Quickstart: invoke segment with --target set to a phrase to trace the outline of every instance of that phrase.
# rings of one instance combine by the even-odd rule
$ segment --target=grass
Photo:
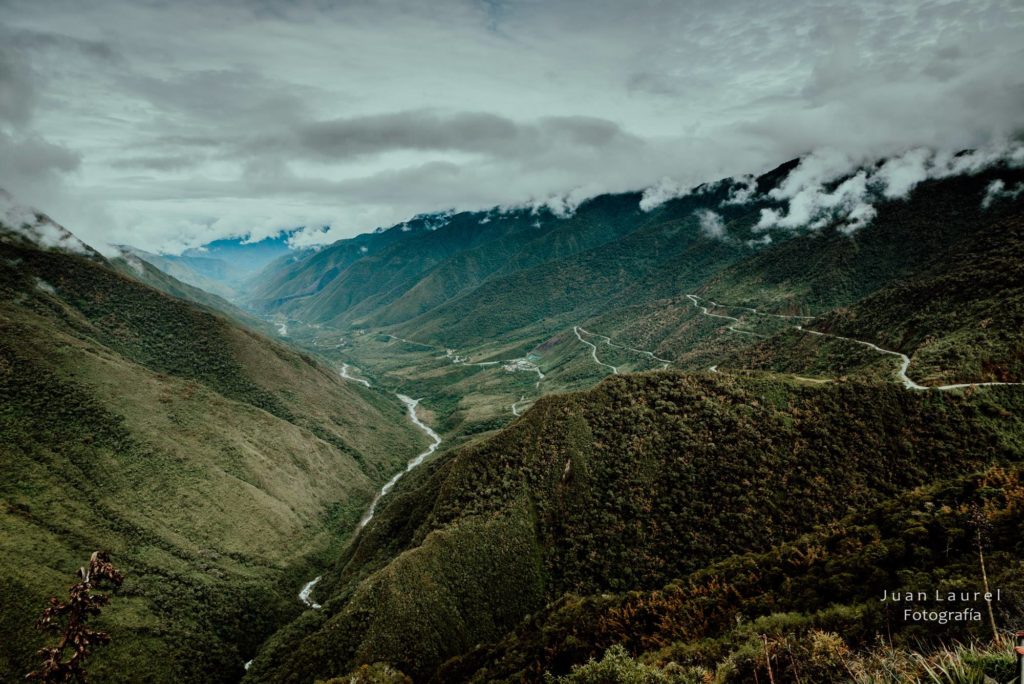
[[[164,295],[110,269],[102,262],[3,243],[0,247],[0,555],[0,679],[18,679],[31,669],[44,638],[31,627],[49,596],[65,594],[77,568],[96,549],[108,550],[127,578],[101,619],[113,642],[92,659],[89,670],[97,681],[208,681],[240,678],[243,664],[268,635],[300,613],[297,589],[338,553],[378,486],[420,449],[423,437],[408,424],[402,406],[391,396],[342,382],[334,371],[312,357],[245,330],[206,309]],[[36,286],[37,277],[53,287],[52,293]]]

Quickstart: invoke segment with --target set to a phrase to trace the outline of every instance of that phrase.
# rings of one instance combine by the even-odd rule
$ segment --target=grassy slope
[[[485,443],[467,447],[404,481],[360,539],[341,556],[340,569],[331,579],[334,594],[323,613],[305,618],[278,635],[265,647],[249,675],[252,681],[298,681],[347,672],[355,663],[385,660],[418,679],[428,677],[448,657],[462,653],[468,644],[491,641],[511,624],[567,592],[587,594],[657,587],[738,553],[767,550],[814,527],[860,511],[921,484],[954,477],[1021,450],[1016,419],[1022,396],[1013,390],[976,398],[907,392],[890,385],[845,385],[802,387],[787,382],[664,373],[612,378],[590,392],[541,399],[521,420]]]
[[[295,593],[324,557],[333,556],[376,489],[422,442],[391,398],[342,381],[315,360],[238,327],[208,311],[167,296],[112,271],[103,262],[0,243],[0,520],[0,616],[0,678],[18,678],[28,670],[43,639],[31,626],[49,594],[62,594],[92,549],[109,548],[128,579],[104,619],[114,643],[97,655],[91,669],[102,681],[212,681],[240,676],[242,662],[279,623],[299,612]]]

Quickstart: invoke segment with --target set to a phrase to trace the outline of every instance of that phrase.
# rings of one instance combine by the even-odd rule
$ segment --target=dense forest
[[[917,551],[900,554],[906,526],[921,527],[901,496],[937,485],[947,498],[958,479],[997,463],[1009,466],[1020,456],[1020,393],[1012,389],[969,396],[907,393],[897,386],[854,383],[808,388],[777,381],[658,373],[611,379],[587,393],[542,399],[522,419],[483,445],[465,448],[411,480],[380,512],[373,531],[342,556],[324,612],[304,618],[269,641],[249,673],[254,681],[300,680],[349,670],[361,662],[385,661],[418,681],[502,676],[518,682],[517,671],[561,673],[619,642],[635,654],[708,639],[688,660],[711,667],[748,631],[729,632],[737,615],[770,620],[773,613],[807,613],[803,622],[781,618],[779,629],[831,631],[847,619],[849,647],[869,645],[880,622],[870,598],[883,587],[910,584]],[[976,584],[976,552],[963,503],[921,531],[922,554],[951,586]],[[997,468],[988,476],[1012,489],[992,488],[992,505],[1014,508],[1017,475]],[[992,576],[1007,579],[1016,562],[1009,552],[990,558]],[[851,603],[850,612],[816,620],[833,602]],[[1011,518],[990,545],[998,551],[1013,525]],[[787,565],[802,554],[821,565]],[[869,528],[881,525],[871,549]],[[482,641],[501,645],[473,649]]]

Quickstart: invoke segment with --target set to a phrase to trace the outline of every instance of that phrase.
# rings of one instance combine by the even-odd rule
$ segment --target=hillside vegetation
[[[1000,163],[969,173],[922,181],[904,197],[871,197],[878,215],[851,234],[838,219],[812,227],[756,229],[763,211],[785,211],[786,204],[769,194],[800,167],[796,159],[744,185],[734,179],[708,184],[645,212],[637,194],[606,195],[584,202],[571,217],[558,218],[545,209],[478,212],[424,217],[278,264],[263,274],[288,304],[260,300],[266,312],[291,317],[289,332],[296,341],[359,368],[385,386],[421,396],[454,440],[492,433],[544,394],[585,389],[609,373],[656,370],[664,366],[682,370],[770,371],[821,382],[853,377],[868,381],[893,380],[900,360],[868,348],[867,342],[912,358],[909,377],[924,385],[1021,380],[1020,293],[1024,249],[1018,231],[1024,195],[986,203],[987,190],[996,180],[1011,188],[1024,181],[1024,171]],[[545,376],[538,385],[528,373],[502,373],[502,363],[526,358]],[[797,326],[857,340],[850,343],[797,330]],[[718,231],[708,231],[702,220],[709,210],[717,217]],[[731,199],[738,191],[753,187],[758,191],[740,203]]]
[[[334,370],[186,301],[168,296],[111,269],[102,257],[41,249],[12,236],[0,242],[0,547],[0,679],[16,681],[33,667],[44,636],[32,627],[48,596],[64,594],[77,569],[95,549],[108,549],[127,579],[100,625],[111,634],[112,644],[94,657],[89,669],[96,681],[222,681],[240,678],[243,664],[268,634],[301,611],[296,591],[345,540],[376,490],[424,441],[405,421],[402,407],[390,397],[341,382]]]
[[[817,528],[873,508],[921,485],[948,480],[1020,455],[1022,446],[1016,415],[1023,395],[1014,388],[975,396],[911,393],[893,385],[843,384],[804,388],[787,382],[662,373],[611,378],[590,392],[544,398],[511,427],[482,444],[460,449],[428,470],[406,479],[354,546],[343,554],[324,613],[301,620],[273,638],[249,672],[251,681],[302,681],[344,673],[361,663],[384,661],[417,680],[462,681],[437,674],[444,662],[482,643],[499,641],[516,624],[562,598],[655,589],[746,553],[766,553]],[[580,663],[610,641],[592,640],[589,625],[574,623],[564,637],[573,655],[557,662],[558,671]],[[549,633],[533,622],[521,627],[533,640]],[[529,667],[548,666],[539,658]]]

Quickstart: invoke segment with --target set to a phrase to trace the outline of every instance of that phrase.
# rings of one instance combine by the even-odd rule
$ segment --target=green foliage
[[[412,684],[412,680],[401,672],[384,663],[377,663],[370,665],[363,665],[343,677],[328,679],[324,684]]]
[[[684,668],[674,664],[664,669],[655,668],[638,662],[631,658],[622,646],[617,645],[608,649],[600,661],[592,660],[584,665],[574,667],[569,675],[556,677],[547,672],[545,679],[546,684],[704,684],[710,681],[710,672],[697,666]]]
[[[97,627],[110,634],[113,642],[89,660],[95,681],[226,681],[242,677],[244,663],[268,635],[301,612],[296,591],[343,544],[376,489],[418,449],[422,438],[404,419],[402,407],[390,396],[354,389],[314,359],[241,328],[208,310],[166,295],[113,271],[99,255],[87,258],[0,241],[0,560],[0,680],[17,680],[37,664],[35,654],[44,641],[32,624],[50,596],[64,593],[68,576],[93,548],[110,549],[126,577],[116,604],[97,619]]]
[[[880,520],[832,525],[918,487],[967,473],[1019,451],[1015,419],[1024,396],[1014,388],[994,389],[982,396],[911,393],[892,385],[843,384],[802,388],[778,381],[661,373],[610,378],[590,392],[541,399],[527,415],[491,439],[450,452],[449,457],[405,480],[366,531],[358,551],[346,554],[336,601],[325,609],[336,616],[297,637],[280,635],[275,650],[294,654],[257,682],[308,668],[328,652],[331,669],[344,670],[355,656],[389,662],[418,679],[430,675],[448,656],[457,656],[434,674],[439,681],[492,680],[552,672],[555,676],[621,642],[633,653],[644,653],[680,641],[710,640],[698,665],[709,666],[728,655],[731,640],[749,638],[729,632],[738,616],[793,612],[804,621],[798,630],[840,631],[860,644],[870,642],[885,620],[863,597],[914,581],[900,573],[917,564],[964,568],[942,580],[957,587],[975,575],[969,521],[964,511],[928,508],[921,500],[887,512],[885,536],[879,539]],[[522,569],[489,576],[481,558],[496,557],[512,538],[535,555],[547,609],[510,580],[524,576]],[[495,634],[516,621],[515,636],[495,652],[471,650],[480,633]],[[1018,491],[992,473],[993,506]],[[479,524],[479,520],[518,520],[528,515],[514,536],[505,527]],[[447,540],[444,566],[433,566],[440,540]],[[820,525],[832,532],[823,539],[800,537]],[[994,555],[993,574],[1003,578],[1006,556]],[[469,608],[504,617],[464,619]],[[441,622],[421,631],[417,623],[426,615]],[[474,577],[473,584],[450,584],[451,575]],[[829,602],[848,602],[850,609],[828,612]],[[785,634],[789,623],[756,627]],[[932,531],[939,523],[950,526],[948,534]],[[1014,539],[1000,526],[999,540]],[[474,642],[463,632],[475,624]],[[443,593],[423,590],[441,583]],[[374,574],[360,575],[361,563]]]
[[[974,641],[992,636],[981,623],[921,624],[903,620],[902,610],[880,603],[882,589],[911,591],[925,587],[978,590],[980,583],[975,535],[979,509],[986,529],[986,561],[991,581],[1008,596],[1024,590],[1017,567],[1022,550],[1018,530],[1024,519],[1024,475],[1017,465],[1011,469],[995,467],[984,473],[920,489],[836,522],[765,552],[729,557],[656,590],[561,599],[524,622],[498,645],[477,650],[445,665],[440,679],[511,681],[540,667],[562,673],[614,643],[661,665],[671,662],[699,665],[714,670],[721,681],[742,682],[766,678],[768,657],[779,681],[849,681],[851,673],[924,672],[922,662],[942,663],[943,644],[959,639]],[[1005,651],[963,646],[955,650],[957,667],[983,670],[1000,682],[1008,662]],[[996,604],[997,624],[1013,627],[1024,619],[1017,601]],[[880,635],[893,645],[887,650],[875,646]],[[980,600],[967,606],[984,611]],[[895,675],[879,681],[906,681]],[[915,649],[925,654],[923,661],[912,654]]]

